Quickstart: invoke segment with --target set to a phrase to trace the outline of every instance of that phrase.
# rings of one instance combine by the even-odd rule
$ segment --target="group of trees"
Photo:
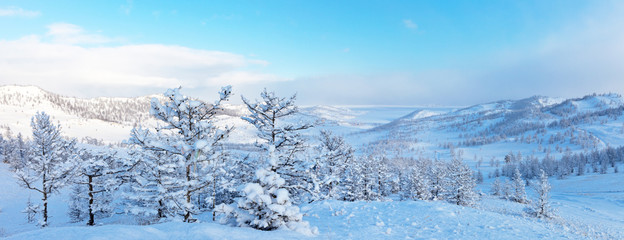
[[[20,137],[3,141],[15,147],[3,148],[4,161],[10,163],[22,187],[41,193],[43,207],[31,204],[26,211],[31,214],[42,214],[41,226],[48,225],[47,200],[62,188],[68,187],[72,194],[69,215],[75,221],[87,221],[87,225],[95,225],[97,219],[109,216],[117,210],[133,215],[146,224],[171,219],[193,222],[198,221],[194,216],[205,211],[223,214],[235,224],[267,230],[283,227],[312,229],[303,220],[297,204],[326,199],[333,199],[346,201],[379,200],[393,195],[416,200],[444,200],[455,204],[469,206],[479,198],[475,191],[475,178],[472,171],[462,161],[461,154],[453,154],[453,161],[392,157],[383,150],[373,148],[358,153],[343,138],[324,130],[313,140],[308,133],[313,125],[296,121],[295,96],[282,98],[264,89],[259,100],[252,101],[242,98],[249,112],[242,119],[256,127],[258,139],[254,147],[239,149],[228,148],[227,138],[234,128],[216,126],[217,117],[225,112],[221,105],[233,95],[230,87],[223,87],[219,93],[219,99],[213,103],[207,103],[182,95],[179,88],[167,90],[163,99],[152,99],[150,113],[160,124],[153,128],[135,127],[125,148],[110,149],[109,147],[80,144],[62,137],[60,126],[53,123],[45,113],[39,113],[32,119],[33,139],[28,141]]]
[[[560,159],[556,159],[547,153],[541,160],[532,155],[523,157],[520,153],[516,154],[510,153],[505,158],[505,163],[501,168],[494,170],[493,177],[503,176],[512,177],[517,168],[525,179],[534,179],[540,177],[542,169],[548,176],[555,176],[559,178],[564,178],[570,175],[576,175],[580,176],[590,172],[604,174],[611,172],[619,173],[619,170],[616,163],[624,161],[624,147],[613,147],[607,146],[605,149],[588,152],[572,153],[568,148],[563,154]]]
[[[542,218],[551,218],[555,216],[555,210],[551,207],[549,198],[551,186],[548,181],[548,176],[545,171],[541,170],[539,179],[532,184],[533,187],[537,196],[537,199],[533,201],[528,200],[525,190],[525,181],[517,167],[511,180],[511,182],[507,180],[503,183],[497,178],[493,181],[491,190],[493,195],[512,201],[523,204],[527,204],[529,205],[525,210],[526,212],[535,217]]]

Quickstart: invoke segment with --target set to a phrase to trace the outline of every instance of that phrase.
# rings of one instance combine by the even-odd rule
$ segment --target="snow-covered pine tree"
[[[70,141],[64,140],[61,136],[61,131],[60,126],[53,124],[50,120],[50,116],[43,112],[38,112],[32,119],[31,123],[33,134],[33,140],[29,152],[31,156],[27,158],[27,163],[21,168],[16,170],[15,176],[22,187],[41,193],[43,204],[41,226],[44,227],[48,225],[48,198],[59,189],[66,186],[74,172],[77,156],[75,153],[75,140]]]
[[[421,159],[417,161],[416,165],[409,171],[411,184],[411,193],[412,199],[425,200],[431,200],[433,197],[431,193],[430,186],[431,188],[431,183],[427,175],[428,170],[431,166],[431,161]]]
[[[509,180],[506,177],[502,185],[502,197],[507,200],[513,200],[514,198],[514,193],[512,184]]]
[[[273,92],[268,92],[265,88],[261,93],[261,100],[254,103],[243,97],[242,99],[250,114],[241,118],[255,126],[257,130],[257,135],[261,141],[257,145],[267,153],[270,149],[274,149],[275,158],[268,158],[277,162],[269,164],[271,171],[275,172],[286,181],[284,186],[292,194],[295,199],[301,199],[303,192],[311,192],[311,176],[309,176],[310,166],[299,154],[307,149],[305,140],[299,132],[311,128],[312,124],[302,123],[289,123],[284,121],[298,112],[298,109],[295,104],[296,94],[288,98],[280,98]]]
[[[133,171],[126,172],[123,176],[128,185],[123,194],[126,204],[124,210],[128,213],[135,215],[142,225],[158,221],[165,218],[177,216],[178,208],[173,196],[174,194],[172,185],[180,174],[175,168],[174,158],[162,151],[145,151],[135,146],[130,151],[127,158],[122,158],[126,162],[122,165],[128,167],[137,164]],[[132,135],[145,141],[151,137],[143,134],[150,134],[145,130],[134,128]]]
[[[356,200],[376,201],[382,198],[381,191],[381,187],[380,182],[383,181],[379,173],[378,169],[383,163],[381,161],[383,158],[379,156],[375,156],[373,153],[369,155],[362,156],[355,161],[359,161],[359,171],[356,173],[360,174],[356,177],[356,185],[355,192]]]
[[[75,223],[83,221],[87,218],[87,213],[86,209],[88,209],[88,200],[81,194],[89,190],[83,185],[76,184],[71,187],[71,195],[70,195],[68,212],[67,213],[69,217],[71,222]]]
[[[502,184],[499,179],[500,178],[496,178],[493,182],[491,187],[491,191],[492,195],[497,196],[502,196],[503,194],[503,188]]]
[[[11,170],[15,171],[17,169],[22,169],[27,162],[27,159],[29,156],[28,152],[30,147],[28,142],[24,141],[22,134],[19,132],[16,138],[11,138],[7,141],[7,145],[4,152],[5,160],[10,164]]]
[[[478,170],[475,177],[476,183],[481,184],[479,183],[483,183],[484,179],[482,172],[479,170]]]
[[[539,182],[534,185],[538,198],[531,206],[528,210],[529,213],[536,217],[541,218],[552,218],[555,214],[555,212],[551,206],[549,201],[550,195],[549,197],[551,187],[548,181],[548,177],[546,173],[542,170],[541,170]]]
[[[115,158],[115,153],[106,151],[86,150],[81,151],[81,152],[76,174],[76,178],[73,179],[73,183],[77,185],[82,185],[82,187],[77,186],[73,188],[74,192],[70,209],[70,216],[81,216],[73,218],[80,221],[82,216],[88,217],[87,225],[91,226],[95,225],[95,217],[106,217],[111,215],[113,210],[112,201],[114,200],[113,193],[121,184],[120,179],[115,176],[117,173]],[[79,203],[74,201],[81,201]]]
[[[348,201],[353,201],[364,200],[364,173],[365,163],[360,157],[356,157],[350,166],[346,169],[345,176],[342,180],[342,186],[344,189],[343,200]]]
[[[447,164],[439,160],[434,160],[431,166],[429,174],[429,178],[431,181],[431,189],[432,200],[444,200],[447,192],[447,187],[448,185],[447,180],[448,172],[448,168]]]
[[[333,135],[332,133],[326,130],[321,130],[319,138],[321,143],[315,148],[318,155],[313,171],[318,179],[317,187],[319,194],[319,199],[343,199],[345,195],[345,185],[343,181],[347,176],[347,171],[353,161],[353,155],[354,151],[352,147],[347,144],[342,137]]]
[[[24,213],[27,215],[27,222],[30,223],[34,223],[36,220],[36,215],[41,211],[40,206],[41,205],[36,205],[32,203],[30,196],[29,197],[26,204],[27,205],[25,209],[21,212]]]
[[[221,103],[228,100],[231,95],[231,86],[226,86],[221,89],[218,100],[212,104],[207,104],[201,101],[191,99],[180,93],[180,88],[167,90],[164,94],[167,101],[163,104],[156,98],[152,99],[150,113],[157,119],[163,122],[164,126],[157,127],[154,134],[135,134],[131,137],[130,142],[141,147],[147,151],[158,152],[154,154],[169,158],[167,166],[178,173],[170,172],[167,187],[169,198],[175,204],[170,206],[176,208],[176,212],[183,216],[184,222],[194,222],[192,215],[198,212],[197,200],[199,196],[198,194],[211,186],[217,172],[214,162],[222,158],[221,144],[228,136],[232,128],[219,129],[214,123],[217,115],[222,110]],[[153,136],[157,136],[149,138],[140,138],[144,136]]]
[[[475,178],[473,176],[473,172],[467,165],[462,162],[461,158],[456,157],[452,160],[449,166],[449,171],[447,183],[447,195],[446,199],[450,202],[458,205],[465,206],[469,206],[474,205],[479,196],[476,194],[474,189],[476,186]]]
[[[280,164],[274,149],[271,145],[268,151],[268,157],[266,167],[258,169],[255,174],[255,182],[246,184],[242,191],[242,196],[238,201],[237,205],[238,209],[230,213],[234,215],[239,226],[248,226],[262,230],[274,230],[282,227],[286,227],[292,230],[307,232],[311,235],[318,231],[310,227],[308,222],[302,220],[303,214],[301,214],[298,207],[293,205],[291,200],[289,191],[285,187],[286,182],[274,169],[276,168],[275,164]]]
[[[512,187],[513,191],[512,195],[511,200],[520,203],[527,203],[527,199],[525,189],[525,182],[522,178],[522,176],[518,168],[515,168],[514,174],[512,180]]]

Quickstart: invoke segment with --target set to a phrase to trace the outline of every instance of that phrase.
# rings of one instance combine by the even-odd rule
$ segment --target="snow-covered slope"
[[[391,122],[360,133],[355,138],[361,138],[376,135],[376,139],[389,139],[410,144],[415,148],[422,148],[429,157],[435,152],[452,147],[465,149],[471,155],[478,149],[481,153],[490,152],[485,150],[522,151],[523,155],[539,154],[550,147],[552,154],[560,153],[567,147],[574,151],[585,151],[602,148],[608,145],[619,146],[624,144],[624,99],[618,94],[607,94],[603,95],[590,95],[582,98],[565,100],[538,96],[514,101],[508,100],[482,104],[446,112],[437,112],[429,110],[423,110],[412,113]],[[498,153],[489,156],[501,157],[505,155]]]
[[[88,137],[101,140],[105,143],[117,143],[127,139],[133,126],[138,124],[152,126],[158,123],[149,116],[149,108],[151,99],[155,97],[162,100],[162,95],[153,95],[134,98],[99,98],[85,99],[63,96],[51,93],[34,86],[12,86],[0,86],[0,128],[6,129],[0,133],[6,135],[6,130],[10,128],[12,136],[20,133],[26,137],[30,135],[30,119],[39,111],[44,111],[60,123],[66,136],[81,139]],[[350,107],[315,106],[300,108],[301,112],[294,117],[290,121],[304,121],[345,134],[374,127],[389,122],[395,118],[413,111],[413,108],[381,107]],[[245,105],[224,104],[225,111],[218,118],[217,126],[233,126],[237,129],[228,140],[233,143],[255,143],[255,135],[253,127],[245,122],[240,117],[249,113]]]
[[[80,139],[87,137],[103,140],[108,143],[119,142],[126,138],[134,123],[148,121],[148,109],[150,97],[144,97],[131,99],[123,98],[106,98],[84,99],[66,97],[54,94],[33,86],[2,86],[0,90],[0,126],[5,129],[4,135],[9,128],[14,136],[20,133],[26,137],[30,136],[30,119],[39,111],[45,111],[61,124],[64,133],[68,136]]]

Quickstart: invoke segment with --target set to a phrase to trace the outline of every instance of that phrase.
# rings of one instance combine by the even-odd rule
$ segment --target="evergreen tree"
[[[101,152],[93,150],[83,150],[78,165],[76,177],[73,181],[76,185],[73,189],[72,201],[70,209],[70,216],[77,221],[81,221],[85,217],[89,218],[87,225],[91,226],[95,225],[95,217],[106,217],[111,215],[113,210],[112,202],[114,198],[113,193],[120,185],[120,179],[115,176],[118,172],[114,153],[110,153],[105,151]]]
[[[156,176],[161,173],[167,173],[163,183],[153,183],[145,182],[139,185],[155,187],[166,187],[158,190],[166,193],[167,200],[174,204],[168,204],[175,213],[183,216],[183,222],[194,222],[192,215],[198,212],[198,204],[199,194],[211,186],[218,171],[215,167],[215,161],[219,161],[223,156],[221,145],[224,139],[229,135],[231,128],[219,129],[214,124],[217,115],[222,111],[221,103],[228,100],[231,94],[231,87],[227,86],[221,89],[219,98],[215,103],[210,105],[198,100],[193,100],[180,93],[180,88],[167,90],[164,95],[166,100],[163,104],[156,98],[152,99],[150,112],[152,116],[161,121],[165,125],[157,127],[154,134],[147,130],[139,130],[133,131],[130,142],[146,151],[150,151],[152,156],[149,160],[164,159],[166,169],[152,169],[157,171]],[[154,163],[145,163],[144,171],[150,171],[149,167],[154,167]]]
[[[27,201],[27,205],[25,209],[22,212],[27,214],[27,222],[30,223],[34,223],[36,220],[36,215],[41,212],[40,205],[36,205],[32,203],[30,196],[29,197]]]
[[[73,173],[77,156],[75,153],[75,140],[71,141],[64,140],[61,136],[61,130],[59,126],[51,123],[49,116],[43,112],[36,114],[32,119],[31,124],[33,132],[33,141],[29,152],[31,155],[27,160],[27,164],[16,170],[16,176],[20,185],[25,188],[41,193],[43,205],[42,214],[43,218],[39,224],[44,227],[48,225],[48,201],[50,196],[68,183]]]
[[[298,112],[298,109],[295,104],[296,94],[289,98],[281,98],[276,96],[274,92],[268,92],[265,88],[261,93],[262,100],[253,103],[242,96],[243,101],[250,113],[242,118],[244,120],[255,126],[257,130],[257,135],[261,141],[257,145],[267,153],[270,149],[274,149],[275,158],[267,158],[276,163],[269,163],[270,170],[276,173],[286,181],[285,186],[294,197],[298,198],[302,197],[303,192],[311,192],[312,186],[312,179],[309,175],[310,167],[307,160],[305,162],[300,153],[306,150],[306,145],[305,140],[299,132],[311,128],[312,124],[296,123],[289,123],[284,121]]]
[[[273,147],[269,147],[267,166],[256,171],[254,183],[247,183],[241,192],[242,196],[238,201],[237,206],[237,210],[230,209],[225,213],[231,216],[235,217],[236,221],[239,226],[247,226],[262,230],[274,230],[283,226],[293,230],[306,231],[312,234],[318,231],[309,227],[309,223],[302,220],[303,215],[300,212],[298,207],[293,205],[291,200],[289,191],[285,188],[286,181],[282,178],[274,170],[278,161]],[[219,209],[224,209],[226,208],[223,204]]]
[[[123,166],[130,166],[137,164],[133,171],[127,172],[125,178],[129,185],[128,189],[123,194],[126,201],[125,211],[136,216],[143,223],[149,223],[158,221],[165,218],[178,216],[179,207],[175,199],[174,184],[179,175],[172,157],[164,151],[144,151],[135,147],[130,150],[129,156]],[[132,133],[138,135],[149,133],[138,129],[134,129]],[[149,139],[144,134],[140,139]]]
[[[522,176],[518,168],[516,168],[512,179],[512,187],[513,191],[512,200],[519,203],[527,203],[527,199],[525,189],[525,182],[522,178]]]
[[[435,160],[431,166],[431,169],[429,177],[431,181],[431,195],[433,196],[433,200],[444,200],[447,192],[447,181],[448,169],[447,165],[443,162],[439,160]]]
[[[345,182],[343,182],[347,177],[347,172],[353,161],[353,154],[354,150],[346,143],[342,137],[332,135],[332,133],[323,129],[320,133],[320,145],[315,149],[318,156],[316,159],[316,163],[312,170],[317,180],[314,188],[318,188],[319,199],[343,199],[346,193]]]
[[[411,195],[413,199],[426,200],[431,200],[433,196],[432,195],[430,189],[431,182],[430,181],[426,174],[427,169],[432,166],[425,161],[418,161],[416,165],[411,169],[410,173],[411,187],[412,185],[411,191]]]
[[[460,158],[454,158],[449,166],[449,175],[447,191],[447,200],[452,203],[459,205],[466,206],[470,206],[474,204],[478,198],[478,196],[473,189],[476,187],[476,181],[470,168],[462,162]]]
[[[531,206],[528,210],[529,213],[536,217],[541,218],[552,218],[554,215],[554,211],[550,205],[549,198],[550,191],[551,187],[548,181],[548,177],[546,173],[542,169],[540,176],[539,183],[534,184],[535,188],[538,198]]]
[[[503,194],[503,188],[502,184],[499,179],[500,178],[496,178],[493,182],[492,184],[491,191],[492,195],[497,196],[502,196]]]

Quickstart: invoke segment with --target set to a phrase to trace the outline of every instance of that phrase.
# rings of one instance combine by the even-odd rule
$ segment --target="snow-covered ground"
[[[265,231],[221,225],[210,220],[210,212],[199,216],[200,223],[171,222],[145,226],[136,225],[128,216],[119,215],[103,220],[103,225],[92,227],[85,226],[81,223],[70,223],[66,213],[68,193],[64,192],[52,197],[50,204],[51,226],[42,230],[27,221],[25,215],[21,212],[29,195],[36,199],[37,194],[19,187],[12,177],[5,164],[0,164],[0,189],[4,190],[0,198],[0,233],[8,239],[276,239],[620,239],[624,238],[624,173],[592,174],[560,180],[552,178],[552,204],[558,211],[558,217],[552,220],[542,220],[529,217],[523,212],[526,205],[516,203],[485,195],[475,208],[458,206],[443,202],[408,201],[356,202],[324,201],[302,206],[302,211],[307,215],[303,218],[320,231],[318,236],[308,236],[288,230]],[[485,191],[490,189],[486,183],[478,187]]]

